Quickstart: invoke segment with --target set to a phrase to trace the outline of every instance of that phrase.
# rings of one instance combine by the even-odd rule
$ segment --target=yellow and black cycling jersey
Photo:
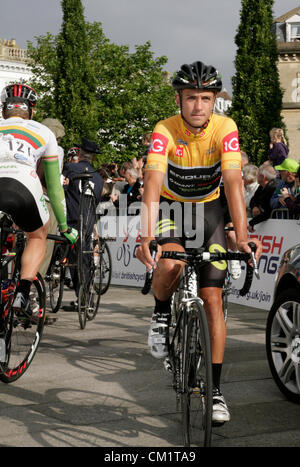
[[[238,131],[235,122],[230,118],[216,114],[212,114],[207,126],[200,134],[194,135],[185,126],[183,120],[179,114],[159,122],[155,127],[152,136],[152,142],[147,158],[146,171],[154,170],[165,174],[161,195],[167,199],[184,202],[204,202],[211,201],[219,197],[219,187],[223,171],[228,169],[241,170],[241,156],[239,146]]]

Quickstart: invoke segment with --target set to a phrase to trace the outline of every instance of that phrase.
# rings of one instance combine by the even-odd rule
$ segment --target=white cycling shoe
[[[212,418],[212,422],[213,426],[220,426],[224,424],[226,422],[230,421],[230,414],[224,397],[218,388],[214,388],[213,391],[213,399]]]
[[[167,357],[168,353],[168,332],[169,326],[170,314],[163,314],[153,313],[149,331],[148,334],[148,347],[149,345],[151,355],[156,358],[159,359]]]
[[[230,273],[233,280],[236,280],[240,278],[242,270],[240,261],[236,260],[231,260],[230,262],[229,260],[230,268]]]

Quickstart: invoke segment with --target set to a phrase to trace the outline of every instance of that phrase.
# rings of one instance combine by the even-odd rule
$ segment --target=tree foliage
[[[233,88],[233,101],[229,114],[237,123],[239,130],[241,147],[250,157],[252,161],[258,165],[267,159],[267,150],[269,146],[269,130],[274,127],[284,127],[281,114],[283,93],[280,87],[279,73],[277,67],[278,53],[275,35],[271,31],[273,19],[272,11],[273,5],[273,0],[242,0],[242,6],[240,14],[240,24],[235,39],[237,50],[235,62],[236,73],[232,80]]]
[[[62,0],[63,18],[61,32],[56,36],[49,34],[37,37],[35,45],[28,43],[28,52],[31,59],[31,67],[34,78],[31,83],[40,95],[38,110],[36,117],[39,121],[46,117],[60,118],[66,129],[66,136],[63,141],[65,149],[81,141],[83,136],[100,143],[101,154],[98,158],[98,165],[102,162],[114,161],[121,162],[140,155],[144,151],[141,142],[143,134],[152,131],[156,122],[175,113],[176,109],[174,94],[163,68],[167,61],[166,56],[154,58],[150,42],[135,47],[133,54],[127,45],[117,45],[106,39],[100,22],[89,23],[84,20],[83,9],[80,0]]]

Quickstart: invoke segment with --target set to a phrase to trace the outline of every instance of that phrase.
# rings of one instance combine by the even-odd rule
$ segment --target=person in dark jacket
[[[260,166],[258,171],[257,178],[259,185],[254,195],[250,201],[250,206],[253,218],[249,222],[248,227],[249,232],[255,232],[254,226],[261,222],[266,221],[270,217],[272,210],[270,204],[270,200],[279,183],[279,179],[276,178],[276,171],[269,162],[266,162]]]
[[[78,163],[75,164],[71,162],[64,165],[63,172],[66,182],[64,185],[67,209],[67,218],[70,223],[73,226],[77,225],[79,214],[80,191],[79,187],[80,181],[78,180],[72,181],[72,177],[80,173],[89,172],[92,174],[92,181],[94,185],[94,191],[98,202],[100,202],[104,181],[102,177],[94,168],[91,163],[95,154],[99,153],[99,148],[97,144],[92,141],[83,138],[81,145],[75,145],[80,148],[78,159]]]
[[[104,183],[102,176],[95,170],[91,163],[95,154],[99,153],[99,146],[94,142],[87,139],[83,139],[82,143],[75,146],[80,148],[78,159],[78,163],[69,162],[64,165],[63,171],[63,175],[65,178],[64,184],[67,212],[67,218],[71,226],[78,226],[80,195],[80,180],[71,180],[75,175],[86,172],[91,173],[94,192],[97,200],[97,204],[100,202]],[[78,290],[79,288],[77,272],[76,268],[71,268],[71,274],[76,296],[78,296]],[[94,226],[97,219],[90,216],[90,222],[87,235],[92,235]],[[70,262],[76,264],[76,248],[71,252]],[[71,302],[71,307],[75,309],[76,307],[76,302]]]
[[[137,170],[132,167],[125,170],[125,179],[127,183],[124,186],[121,193],[119,194],[123,196],[123,205],[127,209],[132,203],[136,202],[141,201],[143,192],[143,182],[139,178],[139,174]],[[120,200],[116,195],[113,199],[114,204],[117,208],[121,208],[121,204]]]
[[[270,141],[271,139],[270,146],[268,156],[270,161],[273,166],[281,164],[288,156],[289,150],[287,146],[283,131],[281,128],[273,128],[270,132]]]

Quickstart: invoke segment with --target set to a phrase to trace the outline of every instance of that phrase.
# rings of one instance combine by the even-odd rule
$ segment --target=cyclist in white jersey
[[[78,234],[76,230],[67,226],[64,192],[60,182],[57,141],[52,131],[44,125],[33,120],[33,111],[37,98],[36,92],[29,86],[22,84],[10,84],[4,88],[1,94],[2,112],[4,120],[0,121],[0,210],[10,214],[15,224],[26,232],[27,244],[22,257],[21,280],[16,292],[14,307],[17,312],[21,311],[25,315],[31,314],[29,303],[29,293],[31,284],[38,271],[44,257],[46,246],[46,240],[49,224],[49,215],[40,181],[36,172],[37,162],[42,157],[48,194],[61,233],[72,243],[76,242]]]

